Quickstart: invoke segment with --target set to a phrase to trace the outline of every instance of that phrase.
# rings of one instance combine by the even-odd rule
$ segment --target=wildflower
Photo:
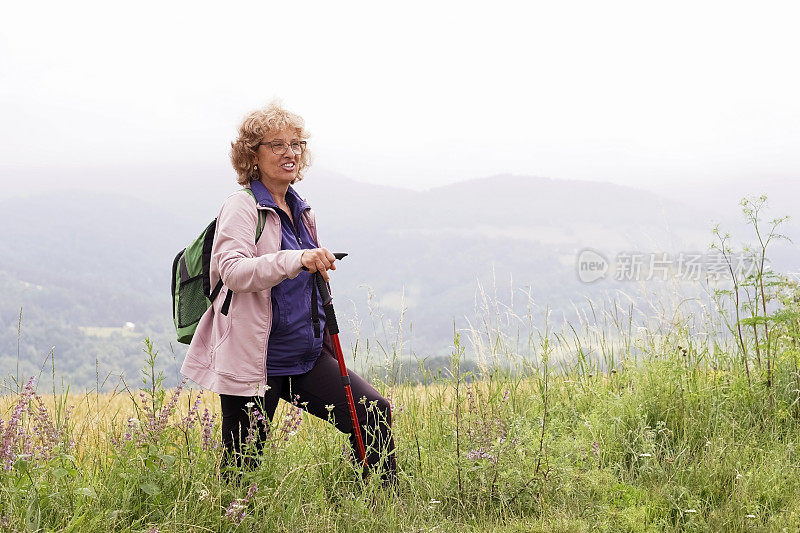
[[[478,449],[469,451],[467,454],[467,459],[474,461],[483,460],[488,460],[489,462],[496,463],[496,457],[488,452],[487,448],[480,448]]]
[[[510,389],[506,389],[506,390],[502,399],[503,402],[506,402],[510,397],[511,392]]]
[[[335,407],[334,404],[327,404],[326,406],[325,404],[325,409],[329,412],[331,412],[334,408]]]
[[[255,403],[251,401],[246,403],[245,406],[249,409],[253,408],[255,405]]]
[[[168,402],[162,406],[159,413],[151,412],[151,407],[147,404],[145,395],[140,391],[140,396],[144,402],[143,409],[146,414],[147,421],[145,425],[148,434],[152,436],[159,436],[167,426],[169,418],[174,411],[180,398],[181,394],[186,383],[185,378],[178,386],[171,396]]]
[[[35,395],[35,378],[30,378],[20,394],[17,402],[11,416],[7,422],[5,428],[0,427],[0,459],[3,463],[3,469],[10,470],[15,462],[17,455],[15,450],[22,450],[24,454],[32,450],[32,444],[30,438],[23,425],[23,415],[30,410],[30,401]]]
[[[284,427],[284,431],[286,434],[285,440],[289,441],[289,437],[296,435],[302,422],[301,410],[298,408],[294,408],[285,416]]]
[[[281,432],[284,436],[284,440],[288,441],[291,437],[297,433],[302,422],[302,409],[298,405],[299,395],[294,395],[294,398],[292,402],[293,407],[290,408],[288,413],[284,416],[282,425],[280,429]]]
[[[183,425],[188,429],[192,428],[199,417],[199,408],[201,403],[202,397],[201,395],[198,395],[192,407],[188,410],[187,414],[183,419]]]
[[[745,515],[745,518],[751,519],[755,519],[756,517],[756,516],[752,514],[749,514]]]
[[[208,496],[209,492],[205,489],[201,489],[199,493],[199,498],[201,501],[206,499]]]
[[[236,523],[241,522],[245,515],[244,511],[245,507],[242,502],[242,499],[234,499],[229,505],[226,510],[225,514],[226,518],[230,519]]]
[[[61,439],[61,431],[52,420],[47,409],[44,404],[43,400],[33,391],[32,396],[38,403],[38,408],[29,412],[32,418],[32,434],[38,437],[39,443],[33,449],[29,449],[34,455],[43,460],[49,459],[52,455],[54,450],[58,445]]]
[[[202,447],[203,451],[207,451],[211,448],[214,423],[217,415],[211,415],[208,409],[205,407],[201,423],[202,428],[203,426],[202,437]]]
[[[252,414],[253,417],[256,422],[261,424],[265,429],[268,429],[268,421],[261,411],[257,409],[255,409]]]
[[[233,500],[226,509],[225,516],[236,524],[240,524],[246,517],[246,509],[249,502],[258,490],[257,482],[256,484],[255,482],[249,487],[247,495],[243,498]]]
[[[640,453],[638,457],[647,458],[651,457],[651,454],[649,453]]]
[[[693,509],[689,509],[685,510],[685,513],[692,514],[698,513],[697,512],[697,510]]]
[[[435,499],[431,499],[429,502],[429,504],[439,504],[442,502],[440,501]]]

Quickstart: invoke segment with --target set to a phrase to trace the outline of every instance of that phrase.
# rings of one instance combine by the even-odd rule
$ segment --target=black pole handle
[[[315,272],[312,276],[317,287],[319,297],[324,308],[325,307],[331,305],[333,299],[329,289],[328,285],[325,281],[320,272]]]
[[[333,299],[328,288],[328,286],[320,272],[316,272],[311,276],[313,276],[321,301],[325,315],[326,321],[326,328],[331,335],[337,335],[339,332],[338,324],[334,308],[332,302]]]
[[[325,313],[326,323],[326,328],[331,335],[335,335],[339,333],[338,325],[334,308],[332,304],[332,297],[327,284],[319,271],[316,271],[312,276],[316,285],[321,302]],[[335,259],[340,260],[347,256],[347,253],[334,253]],[[303,266],[302,270],[308,271],[307,267]]]

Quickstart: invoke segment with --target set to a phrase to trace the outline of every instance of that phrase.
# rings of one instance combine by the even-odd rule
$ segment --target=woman
[[[318,301],[322,335],[315,335],[311,314],[313,273],[318,272],[329,282],[328,270],[336,270],[334,254],[319,245],[314,215],[307,203],[290,186],[300,180],[310,161],[303,119],[273,103],[248,115],[240,126],[238,139],[232,143],[231,159],[241,185],[251,190],[239,190],[228,197],[218,215],[210,267],[212,287],[220,277],[225,285],[199,323],[181,370],[184,375],[221,396],[222,434],[227,464],[233,456],[241,467],[241,439],[254,439],[259,451],[267,437],[266,425],[256,423],[257,435],[249,435],[253,413],[258,410],[271,421],[280,398],[294,403],[317,417],[332,421],[339,430],[350,435],[351,446],[357,451],[351,418],[330,336],[325,328],[324,313]],[[396,472],[389,402],[362,378],[350,371],[351,386],[366,448],[369,468],[379,470],[384,481],[393,482]]]

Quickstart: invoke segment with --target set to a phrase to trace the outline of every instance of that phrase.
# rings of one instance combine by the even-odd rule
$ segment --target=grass
[[[363,486],[343,452],[346,440],[325,422],[306,416],[297,435],[281,435],[279,426],[288,406],[279,410],[262,466],[231,485],[219,479],[219,447],[202,448],[202,423],[186,424],[188,411],[217,413],[219,401],[214,394],[191,391],[166,391],[157,401],[156,416],[168,412],[168,424],[148,432],[148,397],[128,393],[33,396],[25,416],[32,446],[43,442],[34,413],[41,402],[61,434],[47,458],[37,459],[35,450],[18,454],[10,468],[1,472],[0,511],[5,530],[132,531],[406,531],[760,531],[792,530],[800,520],[800,502],[793,495],[800,491],[800,422],[796,414],[795,375],[777,364],[772,392],[761,381],[751,386],[733,358],[699,358],[709,347],[696,344],[690,354],[677,347],[682,334],[652,336],[640,330],[631,344],[655,350],[647,359],[623,361],[603,371],[601,362],[564,365],[559,370],[522,360],[514,369],[486,368],[478,375],[431,379],[429,385],[378,385],[392,401],[401,478],[396,495],[384,492],[374,480]],[[6,422],[20,396],[5,396],[0,403]],[[540,351],[556,349],[539,339]],[[242,508],[238,507],[249,491],[255,491]]]
[[[395,492],[384,490],[375,477],[363,483],[349,459],[346,439],[325,422],[305,415],[297,433],[284,429],[292,406],[282,405],[276,415],[260,467],[229,483],[220,475],[219,400],[213,393],[162,389],[163,377],[155,373],[156,352],[148,340],[143,390],[122,386],[111,394],[37,394],[32,386],[0,399],[0,527],[4,531],[560,531],[796,531],[800,517],[800,389],[800,291],[797,285],[762,271],[729,289],[709,291],[705,300],[660,302],[642,311],[629,300],[586,305],[577,324],[536,328],[532,317],[550,314],[530,307],[523,317],[486,300],[483,316],[465,331],[456,331],[449,372],[427,371],[418,363],[423,385],[398,381],[403,339],[380,344],[390,362],[384,379],[372,381],[392,403],[400,481]],[[465,366],[466,338],[476,361]],[[730,253],[725,236],[719,247]]]

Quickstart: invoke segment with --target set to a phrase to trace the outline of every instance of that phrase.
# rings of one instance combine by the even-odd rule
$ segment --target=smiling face
[[[269,188],[270,184],[283,187],[287,186],[297,179],[300,161],[300,156],[294,153],[288,145],[284,154],[276,155],[267,143],[257,148],[256,159],[261,177],[261,181]],[[283,142],[289,145],[293,142],[301,141],[296,130],[289,129],[266,135],[261,141],[265,143]]]

